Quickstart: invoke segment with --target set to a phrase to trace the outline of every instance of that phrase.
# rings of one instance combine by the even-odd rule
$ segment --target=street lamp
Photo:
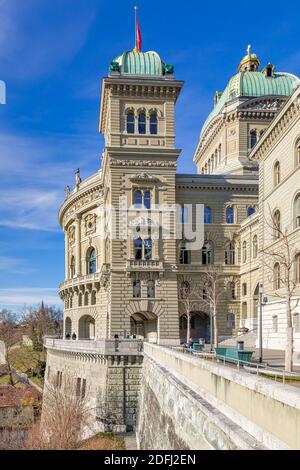
[[[267,302],[269,300],[265,297],[263,297],[263,285],[261,282],[259,285],[259,305],[260,309],[259,324],[259,363],[263,363],[263,332],[262,328],[263,314],[263,304],[264,306]]]

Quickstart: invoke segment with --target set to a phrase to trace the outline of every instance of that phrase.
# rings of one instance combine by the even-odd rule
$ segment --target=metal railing
[[[299,387],[300,385],[300,373],[293,372],[289,372],[284,369],[285,368],[281,369],[269,366],[268,364],[263,364],[259,363],[240,360],[241,359],[229,358],[228,356],[218,355],[214,352],[213,353],[202,351],[204,352],[198,352],[186,349],[185,352],[192,354],[204,360],[208,358],[215,360],[222,363],[223,365],[231,367],[235,366],[239,370],[241,369],[247,373],[252,374],[273,380],[276,382],[279,381],[283,383],[294,381],[299,381]]]
[[[109,339],[97,340],[83,339],[75,340],[59,339],[55,337],[44,337],[44,348],[64,351],[95,354],[102,355],[141,355],[143,352],[143,343],[141,340]]]

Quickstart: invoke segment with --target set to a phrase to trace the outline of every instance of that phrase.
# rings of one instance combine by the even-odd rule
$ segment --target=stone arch
[[[70,317],[66,317],[65,322],[65,337],[66,339],[70,339],[72,334],[72,321]]]
[[[152,313],[158,317],[158,318],[162,316],[165,312],[164,308],[160,303],[151,301],[152,300],[142,300],[138,302],[136,301],[132,301],[128,303],[125,310],[125,314],[128,318],[135,314],[141,312],[145,311],[151,313]]]
[[[157,343],[158,339],[158,318],[153,312],[141,311],[142,312],[137,312],[130,316],[130,323],[131,335],[134,335],[136,338],[145,340],[153,343]]]
[[[85,316],[80,317],[78,323],[78,339],[91,339],[89,340],[95,339],[95,320],[92,316],[88,315],[83,315]]]

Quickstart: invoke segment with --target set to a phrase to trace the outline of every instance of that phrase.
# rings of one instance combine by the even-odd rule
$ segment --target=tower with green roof
[[[272,120],[293,92],[300,82],[299,78],[289,73],[276,71],[274,65],[270,63],[260,70],[260,61],[255,53],[251,53],[251,46],[248,46],[247,54],[239,64],[238,73],[231,78],[223,92],[215,92],[214,107],[208,116],[202,128],[199,141],[194,158],[199,173],[208,174],[257,174],[257,165],[248,158],[250,152]]]

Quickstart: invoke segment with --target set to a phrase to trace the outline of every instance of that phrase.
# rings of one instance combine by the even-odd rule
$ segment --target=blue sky
[[[59,305],[57,286],[64,278],[64,239],[57,222],[57,210],[64,197],[64,189],[67,184],[73,185],[75,170],[80,166],[83,178],[98,169],[103,145],[102,137],[98,133],[98,120],[101,77],[107,74],[109,63],[118,55],[134,46],[134,0],[0,0],[0,79],[5,81],[7,86],[7,104],[0,108],[0,308],[6,306],[14,310],[21,310],[24,305],[36,304],[44,299],[46,303]],[[183,149],[179,164],[178,172],[195,172],[192,158],[203,121],[212,107],[215,90],[223,90],[229,78],[234,74],[249,42],[264,66],[269,60],[276,65],[277,70],[286,71],[300,75],[299,2],[289,1],[286,6],[273,0],[272,6],[265,2],[255,0],[247,3],[218,1],[210,2],[167,0],[139,0],[138,4],[143,41],[143,50],[156,50],[166,62],[175,64],[176,77],[186,82],[177,106],[177,146]]]

